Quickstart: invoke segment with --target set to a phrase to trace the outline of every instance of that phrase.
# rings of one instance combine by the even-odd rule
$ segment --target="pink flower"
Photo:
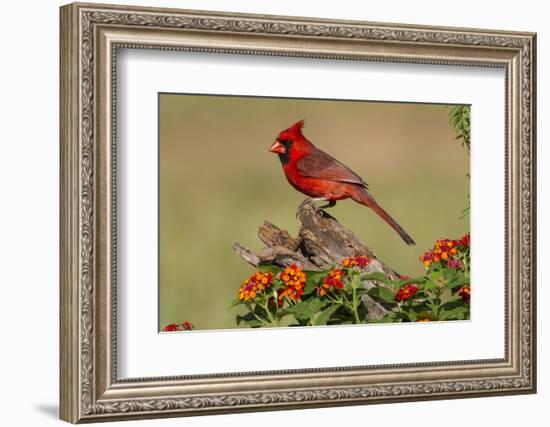
[[[463,265],[462,264],[460,260],[456,258],[452,258],[448,261],[447,266],[450,268],[457,269],[462,268]]]

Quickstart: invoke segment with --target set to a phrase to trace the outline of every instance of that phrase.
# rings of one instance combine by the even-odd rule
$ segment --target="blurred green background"
[[[329,212],[372,247],[379,257],[402,274],[422,275],[423,267],[418,257],[440,237],[457,238],[469,230],[469,218],[459,219],[460,212],[466,207],[469,190],[469,155],[454,138],[448,115],[450,107],[444,105],[321,100],[313,100],[173,94],[161,94],[159,99],[160,143],[160,326],[189,319],[197,329],[218,329],[235,328],[236,309],[228,309],[230,302],[235,299],[240,283],[255,271],[234,253],[231,246],[236,241],[254,250],[263,248],[256,234],[258,227],[266,219],[296,235],[298,228],[295,208],[306,197],[287,184],[277,155],[267,151],[279,132],[302,118],[306,120],[304,135],[317,146],[335,157],[364,178],[377,201],[398,221],[417,242],[416,246],[408,247],[396,233],[369,209],[349,200],[341,201]]]

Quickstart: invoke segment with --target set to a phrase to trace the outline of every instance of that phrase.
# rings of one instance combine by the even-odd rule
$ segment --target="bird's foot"
[[[309,203],[313,204],[316,209],[321,209],[333,207],[337,204],[335,200],[327,200],[326,198],[320,197],[318,198],[310,198],[304,199],[301,203],[299,207],[302,208],[305,204],[309,204]],[[317,201],[322,201],[329,202],[326,204],[321,206],[317,206],[314,202],[319,202]]]
[[[321,206],[318,206],[318,209],[331,208],[335,206],[336,205],[336,201],[334,200],[330,200],[329,203],[326,204]]]
[[[332,219],[337,220],[333,216],[327,213],[323,208],[328,208],[336,205],[336,201],[330,201],[326,204],[321,206],[317,206],[314,202],[319,201],[328,201],[324,198],[308,198],[301,202],[298,210],[300,210],[307,204],[311,204],[315,210],[318,216]],[[298,213],[296,215],[298,218]]]
[[[332,200],[328,200],[328,203],[325,204],[321,206],[317,206],[315,205],[317,213],[320,217],[336,220],[337,219],[324,210],[326,208],[331,208],[335,206],[336,205],[336,201]],[[322,198],[320,199],[313,199],[316,200],[320,200],[327,201],[326,199]]]
[[[333,216],[321,208],[319,208],[321,207],[317,208],[317,215],[320,217],[330,219],[337,221],[337,219]]]

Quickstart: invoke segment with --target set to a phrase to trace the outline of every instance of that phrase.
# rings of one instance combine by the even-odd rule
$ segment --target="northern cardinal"
[[[329,203],[319,208],[333,207],[338,200],[350,198],[356,202],[369,207],[397,232],[408,245],[415,245],[414,241],[407,233],[375,200],[368,190],[368,185],[362,178],[336,159],[316,147],[303,135],[302,130],[305,120],[301,120],[290,127],[280,132],[276,140],[270,148],[271,152],[278,154],[287,179],[292,186],[299,191],[316,200],[328,201]]]

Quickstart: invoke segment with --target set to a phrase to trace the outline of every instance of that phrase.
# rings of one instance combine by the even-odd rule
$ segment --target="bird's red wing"
[[[297,168],[300,174],[307,177],[317,178],[324,180],[357,184],[366,188],[368,188],[367,183],[358,175],[346,166],[328,154],[320,150],[316,149],[316,150],[303,157],[297,161]]]

